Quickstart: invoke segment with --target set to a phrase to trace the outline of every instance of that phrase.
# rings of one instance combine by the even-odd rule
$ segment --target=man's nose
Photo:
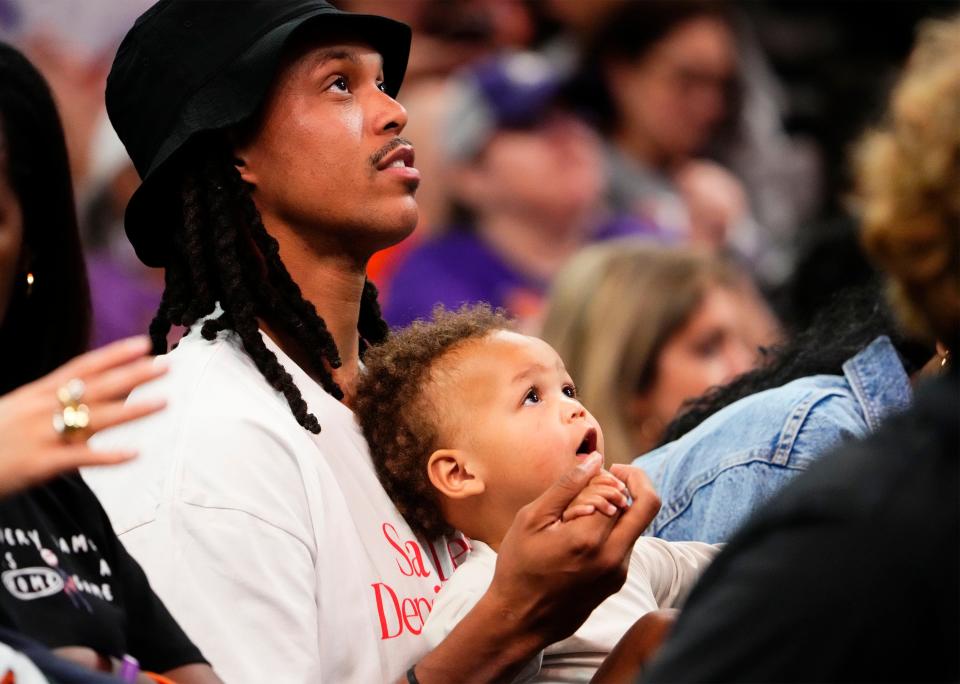
[[[406,109],[397,101],[385,93],[381,93],[382,111],[379,113],[377,129],[381,132],[390,132],[394,134],[398,134],[402,132],[407,124],[408,120],[408,115]]]

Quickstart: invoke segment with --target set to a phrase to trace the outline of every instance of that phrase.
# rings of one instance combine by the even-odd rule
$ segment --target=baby
[[[596,420],[578,401],[575,387],[557,353],[544,341],[511,331],[510,321],[483,305],[452,312],[436,310],[432,322],[416,322],[367,353],[355,409],[384,487],[415,532],[426,540],[460,531],[471,540],[471,552],[437,596],[423,631],[431,647],[439,643],[480,599],[492,580],[498,547],[519,509],[537,498],[571,468],[589,458],[603,454],[603,434]],[[625,586],[599,606],[574,635],[551,646],[525,668],[515,681],[588,681],[625,632],[646,612],[677,606],[714,555],[717,547],[695,542],[668,542],[643,536],[634,546]],[[624,485],[605,470],[575,499],[562,518],[566,521],[581,515],[616,515],[629,504]]]

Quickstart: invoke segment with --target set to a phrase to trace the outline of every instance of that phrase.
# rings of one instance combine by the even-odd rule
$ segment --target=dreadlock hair
[[[439,306],[434,310],[431,322],[419,320],[397,332],[367,355],[354,408],[359,425],[370,448],[378,478],[393,502],[416,534],[426,541],[453,534],[455,530],[445,521],[440,504],[440,495],[430,482],[427,473],[429,456],[442,445],[443,409],[434,402],[428,391],[440,360],[461,348],[465,343],[482,339],[496,331],[513,329],[512,323],[499,311],[495,311],[485,304],[463,306],[454,312]]]
[[[903,334],[884,298],[882,284],[875,279],[869,283],[840,291],[813,319],[810,325],[783,345],[762,350],[766,360],[758,368],[741,375],[726,385],[715,388],[698,398],[686,403],[681,412],[666,428],[661,445],[678,439],[724,407],[750,395],[779,386],[800,378],[821,374],[842,375],[844,363],[881,335],[888,336],[895,347],[908,374],[920,369],[933,353],[933,348]]]
[[[220,331],[236,332],[245,350],[269,384],[284,396],[300,426],[316,434],[322,429],[316,417],[312,415],[292,378],[265,344],[258,327],[258,318],[264,318],[294,339],[304,353],[311,370],[326,391],[339,400],[344,396],[329,370],[341,367],[341,359],[332,336],[311,302],[307,301],[281,260],[278,241],[266,231],[247,184],[241,178],[226,147],[210,137],[187,151],[181,167],[179,194],[182,206],[182,223],[174,228],[172,253],[165,270],[165,287],[159,308],[149,328],[154,355],[167,352],[167,335],[173,325],[189,327],[220,308],[219,316],[205,320],[199,332],[206,340],[214,340]],[[375,285],[366,280],[362,294],[358,326],[362,355],[370,345],[382,343],[390,332],[382,318]]]

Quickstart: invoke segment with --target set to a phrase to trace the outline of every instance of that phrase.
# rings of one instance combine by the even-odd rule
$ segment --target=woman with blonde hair
[[[542,337],[556,348],[578,386],[580,396],[604,427],[608,462],[627,462],[657,445],[664,430],[683,403],[751,368],[756,359],[755,347],[745,326],[743,280],[732,268],[708,254],[685,249],[658,246],[642,240],[625,239],[589,247],[574,258],[555,280],[549,299]]]

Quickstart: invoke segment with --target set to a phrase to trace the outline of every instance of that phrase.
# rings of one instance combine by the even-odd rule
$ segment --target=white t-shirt
[[[693,585],[720,547],[699,542],[667,542],[656,538],[640,537],[633,550],[626,580],[621,590],[601,603],[579,629],[571,636],[546,648],[523,669],[513,682],[588,682],[617,642],[636,621],[646,613],[655,609],[679,607]],[[474,606],[487,589],[493,577],[497,555],[488,545],[472,539],[472,551],[439,593],[424,631],[431,648],[440,643],[454,627]]]
[[[429,649],[421,632],[437,591],[468,550],[463,538],[424,547],[419,543],[378,482],[366,444],[350,410],[326,393],[264,335],[265,341],[294,380],[323,430],[315,436],[297,424],[284,397],[272,389],[243,350],[236,333],[224,332],[212,343],[193,330],[166,358],[169,374],[132,393],[131,400],[160,396],[168,400],[166,411],[95,437],[95,447],[135,447],[140,457],[124,466],[84,471],[85,477],[105,507],[121,540],[143,567],[154,589],[224,680],[230,684],[260,683],[383,682],[397,678]]]

